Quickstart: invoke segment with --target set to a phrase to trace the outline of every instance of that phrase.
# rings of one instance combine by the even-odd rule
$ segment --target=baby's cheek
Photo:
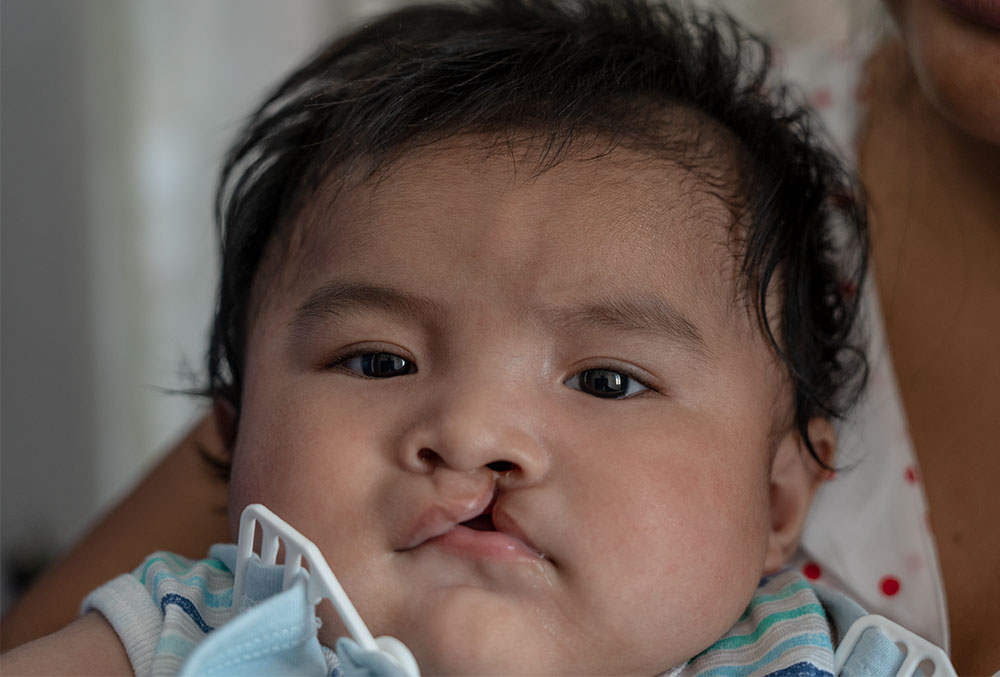
[[[316,524],[316,515],[329,512],[323,502],[324,491],[316,491],[316,473],[303,472],[297,469],[297,464],[291,454],[271,449],[246,445],[237,449],[234,455],[229,492],[229,514],[234,537],[237,533],[241,514],[246,505],[261,503],[308,538],[315,540],[322,532],[321,525]]]
[[[628,616],[643,619],[648,628],[636,628],[637,633],[652,629],[665,633],[690,652],[683,659],[698,653],[727,631],[738,618],[756,588],[762,571],[767,541],[766,490],[720,469],[715,472],[695,473],[670,482],[670,492],[679,500],[668,500],[668,493],[661,497],[661,510],[646,510],[631,532],[635,538],[630,547],[633,571],[645,572],[641,577],[621,577],[622,593],[630,594],[633,604]]]
[[[261,503],[268,505],[267,499],[261,496],[261,488],[264,483],[261,477],[261,466],[253,463],[247,457],[247,452],[238,448],[233,457],[228,496],[228,506],[230,529],[234,542],[238,537],[240,519],[243,509],[248,505],[254,503]]]

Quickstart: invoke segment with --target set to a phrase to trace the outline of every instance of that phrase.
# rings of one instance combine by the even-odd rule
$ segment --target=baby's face
[[[783,399],[780,372],[735,292],[735,266],[726,239],[732,214],[690,175],[623,150],[601,160],[566,161],[537,178],[504,155],[485,159],[481,150],[439,149],[408,154],[381,183],[348,190],[329,211],[316,204],[300,217],[298,234],[263,297],[250,331],[243,405],[234,460],[230,514],[235,523],[244,505],[261,501],[318,545],[374,635],[393,634],[409,646],[425,673],[656,673],[689,658],[724,634],[742,613],[762,574],[769,533],[769,434]],[[329,604],[323,604],[321,639],[331,644],[343,630]]]

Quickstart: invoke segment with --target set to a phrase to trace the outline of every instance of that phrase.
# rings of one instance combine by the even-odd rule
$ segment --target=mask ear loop
[[[873,614],[860,618],[852,623],[836,650],[834,658],[834,674],[839,676],[863,633],[870,629],[879,631],[906,651],[906,656],[897,673],[898,677],[913,677],[923,661],[928,661],[934,665],[933,677],[957,677],[953,667],[944,651],[936,645],[882,616]]]
[[[308,599],[314,606],[324,598],[330,600],[354,641],[365,651],[383,654],[408,675],[419,677],[419,668],[409,649],[396,638],[385,636],[374,638],[351,602],[317,546],[263,505],[251,504],[241,513],[232,607],[236,612],[243,595],[247,566],[254,553],[254,538],[257,524],[261,526],[261,559],[264,564],[276,564],[280,541],[285,547],[285,557],[282,590],[286,590],[300,579],[306,582]],[[309,570],[302,569],[303,558]]]

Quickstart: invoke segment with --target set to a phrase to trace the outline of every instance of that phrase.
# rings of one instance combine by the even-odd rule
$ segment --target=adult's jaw
[[[993,29],[1000,29],[1000,3],[996,0],[943,0],[944,3],[954,11],[972,21]]]

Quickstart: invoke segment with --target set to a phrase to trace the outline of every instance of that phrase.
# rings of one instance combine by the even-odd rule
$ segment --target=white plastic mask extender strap
[[[257,524],[261,527],[261,559],[264,564],[275,564],[279,548],[279,539],[285,546],[282,590],[286,589],[300,578],[306,580],[308,600],[314,605],[324,598],[330,600],[354,641],[364,651],[378,653],[387,657],[405,674],[419,677],[419,670],[413,655],[401,641],[391,637],[374,638],[328,565],[317,546],[263,505],[251,503],[241,513],[233,596],[234,611],[238,610],[244,589],[247,566],[254,553],[254,538]],[[308,571],[302,568],[303,558],[308,566]]]
[[[839,676],[863,634],[870,629],[878,630],[904,650],[906,655],[904,660],[897,673],[897,677],[912,677],[922,662],[928,661],[934,665],[933,677],[957,677],[954,670],[944,650],[883,616],[872,614],[860,618],[852,624],[837,648],[834,657],[834,674]]]

